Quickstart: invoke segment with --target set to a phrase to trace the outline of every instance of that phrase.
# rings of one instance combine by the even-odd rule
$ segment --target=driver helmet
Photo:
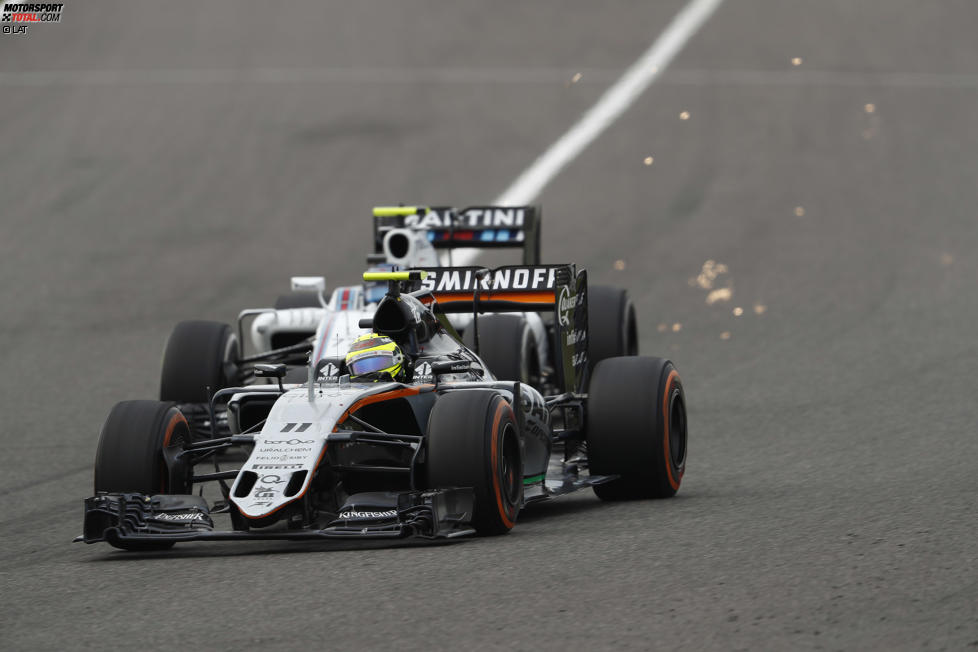
[[[388,290],[388,283],[384,281],[367,281],[363,282],[365,303],[370,304],[379,303],[384,297]],[[381,264],[372,267],[367,270],[369,272],[389,272],[394,271],[396,265],[390,264]]]
[[[353,381],[391,381],[402,382],[406,376],[404,361],[404,356],[400,348],[391,338],[375,333],[370,333],[358,337],[353,343],[345,359],[346,366]]]

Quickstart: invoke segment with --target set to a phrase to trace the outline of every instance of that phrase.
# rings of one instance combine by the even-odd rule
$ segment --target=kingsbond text
[[[357,511],[347,511],[340,513],[339,517],[342,519],[370,519],[393,518],[397,516],[397,510],[377,511]]]

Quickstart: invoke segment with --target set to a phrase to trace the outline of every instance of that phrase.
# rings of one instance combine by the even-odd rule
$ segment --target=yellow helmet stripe
[[[388,343],[350,352],[347,357],[349,359],[353,359],[357,358],[380,351],[396,352],[397,348],[397,345],[393,343]]]

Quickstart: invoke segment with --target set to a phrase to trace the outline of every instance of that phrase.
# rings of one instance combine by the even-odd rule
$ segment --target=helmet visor
[[[394,356],[392,352],[388,351],[378,351],[378,352],[358,358],[348,363],[348,368],[352,377],[361,376],[377,372],[392,370],[395,365]]]

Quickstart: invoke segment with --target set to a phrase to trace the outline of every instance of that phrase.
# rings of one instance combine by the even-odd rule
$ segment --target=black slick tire
[[[589,367],[592,371],[594,366],[602,360],[613,357],[638,355],[638,333],[635,309],[625,289],[608,286],[595,285],[588,288],[588,347]]]
[[[438,399],[430,415],[427,432],[427,484],[429,488],[472,487],[475,495],[473,526],[479,535],[498,535],[507,533],[514,525],[522,503],[522,452],[515,419],[511,406],[502,396],[490,390],[463,390],[446,393]]]
[[[596,365],[589,384],[586,422],[589,468],[592,475],[620,475],[618,479],[594,486],[595,493],[603,500],[613,500],[672,497],[678,490],[685,470],[687,441],[687,422],[684,393],[681,378],[672,363],[666,359],[641,357],[620,357],[603,360]]]
[[[207,321],[184,321],[177,324],[167,342],[164,353],[161,375],[160,400],[181,403],[203,403],[209,401],[211,393],[225,387],[231,386],[237,382],[237,361],[240,355],[239,344],[230,326],[223,323]]]
[[[173,404],[147,400],[122,401],[113,407],[101,431],[95,460],[94,477],[94,492],[125,493],[140,493],[148,496],[158,494],[189,494],[193,490],[189,473],[175,487],[171,485],[163,455],[163,448],[191,442],[188,421]],[[173,542],[138,542],[109,541],[114,546],[128,550],[158,550],[172,547]]]
[[[317,294],[312,292],[291,292],[287,294],[279,295],[275,302],[274,307],[277,310],[301,308],[322,308]]]
[[[531,329],[524,318],[518,315],[508,314],[491,314],[480,317],[478,321],[479,343],[479,355],[497,379],[512,381],[518,380],[532,385],[539,375],[539,369],[535,338]],[[463,334],[463,343],[471,349],[475,350],[474,328],[470,325]]]

